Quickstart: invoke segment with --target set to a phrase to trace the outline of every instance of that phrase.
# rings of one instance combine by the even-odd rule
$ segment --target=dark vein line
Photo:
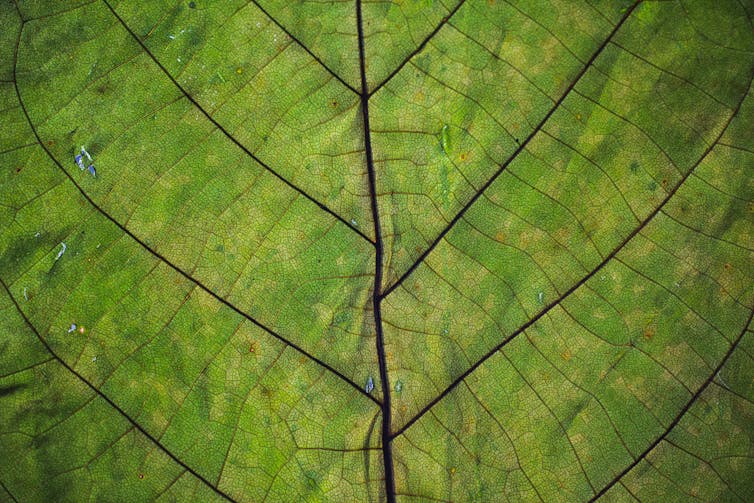
[[[438,33],[441,28],[447,24],[465,2],[467,0],[460,0],[457,4],[447,15],[443,17],[441,21],[431,33],[422,41],[420,45],[405,58],[391,73],[371,90],[366,94],[369,98],[374,94],[392,79],[396,75],[400,72],[405,65],[415,56],[423,50],[431,39]],[[360,39],[362,38],[360,34]]]
[[[693,166],[689,170],[667,194],[657,207],[635,228],[590,272],[544,308],[532,318],[509,335],[478,360],[458,377],[437,396],[426,405],[398,430],[394,433],[392,438],[399,436],[454,389],[462,381],[482,364],[536,322],[562,303],[564,299],[586,283],[604,267],[636,236],[662,211],[665,206],[708,155],[727,131],[729,126],[738,113],[748,94],[748,90],[740,99],[735,109],[721,129],[717,137],[707,148]],[[749,89],[754,81],[754,68],[752,68],[747,89]]]
[[[369,98],[365,67],[366,65],[361,0],[357,0],[356,5],[361,83],[361,91],[360,95],[363,120],[365,150],[367,165],[371,208],[374,226],[375,240],[375,270],[374,285],[372,295],[374,320],[376,335],[376,347],[383,398],[382,405],[382,419],[381,438],[384,468],[386,500],[390,503],[395,503],[395,487],[392,451],[391,420],[391,393],[385,352],[381,310],[381,294],[383,271],[383,246],[376,187],[376,179],[371,142],[368,102]]]
[[[231,497],[209,481],[204,477],[182,461],[162,443],[140,425],[126,412],[112,400],[73,368],[57,354],[40,334],[23,311],[8,287],[2,278],[0,278],[0,283],[14,305],[17,311],[24,320],[27,326],[31,329],[38,339],[44,346],[54,359],[107,403],[123,417],[136,429],[146,437],[163,452],[174,461],[225,499],[232,502],[236,501]]]
[[[310,201],[345,225],[368,242],[374,244],[373,240],[367,236],[358,228],[324,204],[290,181],[260,159],[212,117],[181,85],[168,71],[133,30],[125,22],[110,4],[108,0],[102,0],[116,19],[150,58],[168,78],[172,83],[189,101],[203,115],[228,139],[266,170],[289,187]]]
[[[570,94],[580,80],[618,31],[628,19],[641,0],[639,0],[629,8],[607,37],[597,49],[548,112],[524,140],[519,145],[511,155],[473,196],[444,228],[434,240],[398,280],[385,290],[383,297],[388,295],[393,291],[409,276],[413,273],[445,236],[463,216],[466,212],[519,155],[523,151],[534,136],[538,134],[545,124]]]
[[[306,52],[325,70],[343,85],[353,92],[354,94],[359,95],[359,91],[350,84],[345,81],[342,77],[328,66],[320,57],[316,55],[299,39],[295,36],[263,7],[260,4],[257,0],[251,0],[254,5],[269,19],[292,40]]]
[[[5,485],[2,481],[1,479],[0,482],[0,486],[11,498],[14,502],[18,503],[18,501],[14,495],[11,492]]]
[[[671,433],[687,412],[695,403],[701,395],[713,381],[722,368],[727,362],[734,352],[745,335],[754,315],[754,310],[752,310],[741,332],[728,350],[723,358],[714,370],[701,386],[676,416],[661,435],[654,440],[636,459],[617,475],[596,494],[589,501],[590,503],[595,501],[607,492],[638,464]]]
[[[216,293],[197,279],[176,265],[143,241],[101,207],[92,199],[53,155],[41,139],[30,117],[22,98],[16,77],[17,56],[18,44],[14,56],[14,63],[13,67],[14,83],[17,98],[29,125],[39,145],[81,194],[98,212],[152,255],[198,287],[216,300],[270,335],[292,348],[337,376],[379,406],[381,403],[374,397],[366,392],[360,386],[330,365],[311,354],[300,346],[279,334]],[[19,31],[19,41],[23,30]]]

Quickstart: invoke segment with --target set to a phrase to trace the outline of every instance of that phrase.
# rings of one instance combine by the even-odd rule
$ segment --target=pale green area
[[[754,301],[754,6],[749,2],[653,2],[601,1],[399,0],[362,3],[366,81],[381,237],[374,234],[362,110],[356,1],[36,1],[0,3],[0,501],[385,501],[382,407],[387,391],[380,378],[373,307],[376,238],[384,243],[382,317],[391,404],[396,497],[400,501],[587,501],[604,491],[603,501],[747,501],[754,492],[754,334],[751,330]],[[96,179],[73,162],[82,145],[92,154]]]

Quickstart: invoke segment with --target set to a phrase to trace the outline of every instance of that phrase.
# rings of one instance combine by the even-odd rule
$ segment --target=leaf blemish
[[[374,387],[374,382],[372,376],[369,376],[366,383],[365,388],[366,393],[369,394],[373,391]]]
[[[59,260],[65,252],[67,250],[67,246],[65,242],[61,242],[60,244],[62,248],[61,249],[58,253],[55,259],[55,261]]]
[[[440,140],[441,146],[446,155],[450,154],[451,143],[450,134],[450,128],[446,123],[442,128],[440,134]]]

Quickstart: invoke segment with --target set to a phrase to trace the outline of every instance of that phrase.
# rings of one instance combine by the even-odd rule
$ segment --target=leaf
[[[0,273],[0,499],[12,501],[300,501],[707,500],[746,500],[754,491],[754,324],[754,135],[754,41],[751,2],[576,2],[422,1],[407,2],[159,1],[100,0],[95,2],[0,2],[1,162]]]

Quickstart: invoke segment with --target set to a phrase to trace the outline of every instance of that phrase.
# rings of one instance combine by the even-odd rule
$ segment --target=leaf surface
[[[754,243],[754,43],[751,2],[507,2],[493,1],[331,2],[258,0],[243,2],[98,0],[93,2],[0,2],[0,118],[0,195],[0,451],[0,500],[329,501],[615,501],[672,499],[745,500],[752,494]]]

